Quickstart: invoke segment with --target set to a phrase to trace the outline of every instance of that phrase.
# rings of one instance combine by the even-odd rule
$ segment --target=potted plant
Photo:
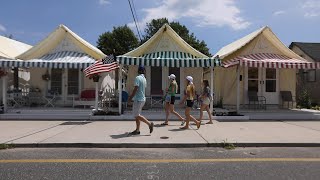
[[[7,73],[4,69],[0,68],[0,78],[7,75]]]
[[[93,79],[93,82],[99,82],[100,75],[96,74],[94,74],[90,76],[89,79]]]
[[[46,81],[49,81],[50,80],[50,76],[47,72],[46,74],[42,75],[42,79]]]

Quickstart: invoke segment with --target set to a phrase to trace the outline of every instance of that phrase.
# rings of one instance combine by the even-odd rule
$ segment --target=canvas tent
[[[191,46],[182,39],[168,24],[164,24],[150,39],[139,47],[121,56],[117,56],[117,60],[120,65],[127,65],[129,66],[127,86],[129,92],[132,90],[134,77],[136,76],[138,64],[146,66],[146,72],[147,84],[146,95],[152,97],[154,93],[160,93],[160,91],[164,91],[168,83],[168,75],[174,73],[177,77],[178,85],[184,89],[185,76],[190,75],[194,77],[195,86],[197,87],[197,91],[200,92],[201,82],[203,75],[203,67],[210,67],[211,71],[216,66],[220,66],[220,59],[209,57],[198,51]],[[121,86],[119,86],[119,91],[121,91]],[[180,89],[179,94],[183,92]],[[119,97],[119,103],[122,101]]]
[[[222,59],[222,63],[225,68],[219,68],[215,77],[216,94],[220,98],[222,99],[224,104],[229,105],[235,105],[239,112],[240,103],[244,105],[248,103],[248,91],[257,91],[260,96],[265,96],[269,105],[276,105],[280,104],[279,91],[291,91],[295,96],[296,90],[296,69],[303,68],[320,68],[319,64],[309,62],[293,52],[282,43],[272,31],[269,27],[264,27],[220,49],[216,54]]]
[[[17,67],[25,69],[26,72],[30,74],[31,78],[28,83],[28,88],[35,88],[40,89],[44,96],[48,90],[58,91],[59,95],[57,103],[63,105],[71,105],[73,97],[77,97],[83,89],[94,89],[95,85],[92,81],[84,77],[81,71],[92,64],[98,59],[102,59],[105,55],[104,53],[89,43],[73,32],[67,27],[64,25],[60,25],[43,40],[27,51],[17,56],[19,60],[14,62],[8,60],[4,60],[0,62],[1,67]],[[107,88],[114,88],[114,72],[103,74],[104,78],[101,83],[102,89]],[[43,79],[44,74],[45,75],[49,76],[48,80]]]

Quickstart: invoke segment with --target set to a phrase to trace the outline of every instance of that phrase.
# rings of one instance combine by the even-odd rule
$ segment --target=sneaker
[[[140,131],[134,130],[133,132],[129,133],[129,135],[140,135]]]
[[[185,122],[186,121],[182,121],[181,124],[181,126],[184,126]]]
[[[154,124],[153,121],[149,127],[150,131],[150,135],[153,131]]]

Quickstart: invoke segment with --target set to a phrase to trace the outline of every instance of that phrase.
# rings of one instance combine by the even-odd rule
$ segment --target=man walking
[[[135,118],[136,124],[136,130],[135,130],[129,134],[132,135],[139,135],[140,133],[140,121],[144,122],[145,123],[149,126],[150,133],[154,132],[153,131],[154,123],[150,123],[145,117],[141,115],[141,112],[146,100],[145,95],[145,89],[147,85],[146,79],[144,75],[145,73],[145,69],[143,66],[139,66],[138,70],[138,74],[139,74],[135,79],[133,92],[129,98],[129,102],[134,101],[133,104],[133,114]]]

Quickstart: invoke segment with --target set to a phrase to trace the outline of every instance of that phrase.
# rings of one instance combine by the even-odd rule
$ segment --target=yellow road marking
[[[320,162],[320,158],[229,158],[225,159],[14,159],[0,160],[0,163],[194,163],[227,162]]]

